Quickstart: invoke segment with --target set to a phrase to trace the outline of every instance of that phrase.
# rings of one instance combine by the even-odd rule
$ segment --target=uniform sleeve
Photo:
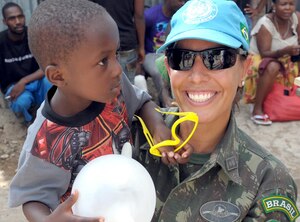
[[[9,196],[9,207],[16,207],[30,201],[36,201],[41,202],[47,205],[52,210],[56,208],[60,202],[60,197],[65,193],[68,188],[71,176],[69,172],[60,168],[55,166],[55,165],[36,157],[32,155],[28,152],[24,151],[21,154],[19,164],[19,168],[10,185]]]
[[[249,211],[247,215],[243,221],[248,222],[252,222],[263,221],[261,222],[269,221],[271,222],[278,221],[282,222],[293,221],[299,216],[299,212],[296,205],[297,193],[297,188],[295,183],[285,167],[281,164],[276,161],[270,161],[270,168],[263,173],[263,179],[257,194],[255,201]]]
[[[151,96],[146,92],[143,90],[142,90],[131,84],[125,74],[123,72],[122,77],[122,90],[124,97],[126,105],[127,110],[128,112],[129,124],[131,127],[131,121],[133,117],[133,115],[139,111],[143,105],[145,103],[151,100]]]

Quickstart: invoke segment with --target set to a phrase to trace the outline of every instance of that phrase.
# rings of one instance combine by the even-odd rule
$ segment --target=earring
[[[239,85],[239,87],[242,87],[240,88],[244,87],[245,83],[245,81],[243,79]]]

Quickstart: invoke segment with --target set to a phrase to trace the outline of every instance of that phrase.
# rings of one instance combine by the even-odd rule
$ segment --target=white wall
[[[1,12],[0,15],[1,19],[0,26],[0,31],[1,31],[7,28],[3,23],[2,20],[3,20],[2,15],[2,7],[8,2],[14,2],[20,5],[24,12],[26,19],[26,24],[28,24],[29,20],[33,10],[36,8],[37,4],[37,0],[0,0],[0,8]]]

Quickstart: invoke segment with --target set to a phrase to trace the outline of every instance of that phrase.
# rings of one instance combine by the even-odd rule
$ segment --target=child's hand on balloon
[[[83,222],[103,222],[105,221],[103,217],[97,218],[90,218],[77,216],[73,215],[71,207],[74,205],[78,198],[79,193],[77,192],[79,191],[75,191],[67,200],[62,203],[49,215],[45,221],[46,222],[52,222],[56,221],[63,222],[74,222],[78,221]]]
[[[99,221],[100,217],[105,217],[105,220],[119,222],[132,222],[151,221],[155,210],[156,198],[155,186],[150,175],[144,167],[140,163],[126,155],[108,154],[96,158],[87,163],[81,170],[74,181],[72,189],[75,198],[77,198],[76,190],[79,194],[78,199],[71,201],[67,206],[68,211],[71,207],[74,214],[83,217],[98,218],[98,220],[88,220],[91,221]],[[129,143],[122,148],[128,150],[130,155],[131,148]]]

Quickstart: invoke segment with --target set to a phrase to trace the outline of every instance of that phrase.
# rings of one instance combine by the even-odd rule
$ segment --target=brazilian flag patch
[[[243,37],[247,42],[249,44],[250,43],[249,32],[249,31],[246,25],[242,23],[240,23],[240,30]]]
[[[286,214],[290,221],[294,222],[296,218],[299,217],[299,211],[293,201],[287,197],[278,195],[279,196],[273,196],[267,197],[262,200],[262,203],[265,213],[268,213],[276,211],[280,211]]]

